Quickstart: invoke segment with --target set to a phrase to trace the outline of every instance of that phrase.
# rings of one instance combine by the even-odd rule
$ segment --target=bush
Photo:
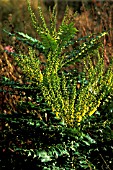
[[[102,166],[106,164],[106,168],[110,168],[112,161],[108,152],[112,147],[111,143],[112,139],[112,130],[111,128],[112,124],[107,117],[97,115],[99,109],[101,114],[103,108],[106,107],[107,99],[109,100],[109,96],[112,96],[113,82],[112,61],[107,70],[105,70],[103,56],[101,38],[105,36],[107,32],[100,33],[96,36],[93,34],[75,41],[75,35],[78,31],[74,25],[74,18],[68,15],[68,7],[67,9],[61,25],[58,31],[56,29],[57,14],[56,7],[54,7],[53,12],[50,11],[51,18],[50,25],[50,29],[47,27],[41,8],[38,8],[41,24],[37,22],[36,18],[32,10],[28,0],[28,6],[33,24],[40,38],[40,40],[35,39],[21,32],[15,34],[7,33],[11,36],[16,36],[18,40],[28,45],[28,54],[20,52],[19,53],[11,52],[15,57],[15,60],[23,70],[23,72],[26,76],[26,82],[29,82],[29,91],[35,87],[35,91],[32,91],[29,95],[31,101],[26,101],[22,100],[18,105],[18,112],[8,115],[2,114],[2,124],[1,129],[3,127],[1,152],[3,156],[1,164],[2,168],[8,169],[8,167],[15,169],[38,169],[99,169],[104,167]],[[83,63],[84,68],[82,72],[78,73],[76,69],[69,73],[66,73],[63,68],[78,61]],[[40,61],[36,54],[37,50],[41,52],[45,60],[44,63]],[[78,46],[74,47],[74,43],[80,41],[84,41],[84,39],[88,41],[82,43]],[[109,155],[104,157],[102,153],[103,151]],[[94,161],[92,157],[98,154]],[[100,139],[98,139],[100,131],[101,133]],[[68,50],[71,45],[72,51]],[[40,68],[44,64],[44,69]],[[14,87],[19,88],[20,85]],[[22,89],[26,86],[22,85]],[[96,65],[94,59],[96,58]],[[29,111],[27,112],[26,107]],[[106,139],[106,134],[108,135]]]
[[[92,115],[97,109],[101,104],[102,99],[108,96],[109,93],[111,93],[113,85],[112,76],[112,61],[105,73],[104,61],[102,57],[104,55],[98,50],[102,46],[101,41],[101,37],[105,36],[108,32],[103,32],[95,37],[92,35],[82,38],[80,40],[87,39],[87,42],[83,42],[80,46],[73,48],[73,50],[69,51],[68,47],[76,41],[74,37],[77,32],[77,30],[74,25],[74,23],[71,16],[68,15],[68,7],[67,9],[64,18],[60,27],[58,31],[56,29],[57,18],[56,7],[54,7],[53,12],[51,13],[50,28],[49,30],[47,26],[40,7],[38,8],[40,19],[41,24],[37,22],[36,18],[31,8],[29,1],[28,0],[28,5],[33,25],[41,39],[40,41],[31,37],[26,34],[20,32],[16,33],[24,39],[17,37],[21,41],[30,45],[29,49],[28,54],[21,54],[23,53],[16,54],[15,60],[19,63],[19,65],[22,69],[24,74],[31,80],[29,81],[35,81],[37,85],[40,89],[46,102],[48,103],[48,105],[56,115],[57,117],[61,118],[70,126],[75,126],[76,122],[80,122],[83,118]],[[84,67],[83,72],[84,73],[81,78],[82,79],[81,88],[77,91],[77,83],[79,83],[78,79],[76,75],[70,80],[69,75],[64,73],[62,69],[70,64],[78,62],[80,58],[83,63]],[[45,63],[42,63],[39,59],[36,54],[36,48],[43,53],[45,59]],[[92,60],[96,55],[97,62],[95,66]],[[45,64],[44,70],[40,70],[41,64]],[[87,80],[87,85],[85,84]],[[15,36],[11,34],[11,32],[10,35]],[[86,62],[89,61],[89,63]]]

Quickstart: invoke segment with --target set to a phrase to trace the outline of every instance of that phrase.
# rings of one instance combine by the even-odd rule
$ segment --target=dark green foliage
[[[92,145],[92,149],[93,148],[90,155],[90,159],[88,160],[92,160],[91,162],[95,165],[97,169],[112,169],[113,165],[113,128],[113,98],[112,94],[110,98],[110,95],[107,101],[106,98],[103,102],[101,107],[99,107],[97,112],[87,120],[84,121],[82,125],[81,123],[81,129],[84,133],[88,133],[96,142],[96,144]]]
[[[1,150],[2,160],[1,164],[2,162],[1,168],[6,169],[9,167],[13,169],[17,169],[18,168],[23,170],[33,168],[34,170],[38,168],[43,169],[45,169],[45,167],[52,169],[56,168],[61,169],[75,169],[75,165],[77,169],[82,168],[88,167],[90,163],[86,161],[89,152],[88,150],[92,143],[96,142],[92,139],[91,139],[89,135],[86,135],[81,132],[77,129],[70,129],[66,127],[64,126],[66,125],[60,125],[60,121],[55,125],[56,124],[53,120],[51,124],[48,124],[44,122],[39,120],[34,116],[24,114],[16,113],[15,114],[9,115],[10,116],[2,115],[2,123],[3,133],[1,134],[2,144]],[[82,152],[84,147],[88,149],[84,151],[84,155]]]
[[[82,152],[84,145],[87,149],[95,142],[88,134],[86,135],[77,128],[72,129],[67,127],[61,120],[56,118],[55,116],[47,106],[37,88],[32,83],[32,86],[23,85],[21,86],[10,80],[4,77],[3,76],[2,82],[3,84],[19,90],[21,93],[21,90],[26,92],[29,91],[28,96],[30,95],[36,101],[36,105],[31,102],[21,102],[18,106],[18,112],[15,112],[9,115],[4,114],[0,114],[1,122],[2,133],[0,134],[1,138],[0,149],[0,154],[2,157],[1,161],[1,165],[2,169],[15,169],[19,168],[20,169],[25,170],[33,168],[34,170],[38,168],[43,169],[46,167],[49,169],[55,169],[53,168],[62,169],[66,168],[71,169],[75,169],[74,167],[78,168],[85,167],[89,167],[89,163],[86,160],[85,153],[88,157],[88,150],[84,152],[84,156]],[[31,113],[25,113],[27,107],[30,110],[34,109],[36,110],[35,114]],[[48,121],[45,120],[43,115],[46,112],[48,116]],[[43,120],[37,117],[39,110]]]

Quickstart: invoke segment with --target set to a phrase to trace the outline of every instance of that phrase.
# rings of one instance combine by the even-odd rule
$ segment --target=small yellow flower
[[[59,118],[59,112],[56,112],[56,117]]]
[[[71,115],[71,118],[74,119],[75,118],[74,115]]]
[[[52,105],[52,112],[56,111],[55,110],[55,109]]]
[[[82,117],[84,117],[86,112],[85,110],[82,114]]]
[[[110,75],[108,82],[110,85],[112,78],[112,77]]]
[[[77,118],[77,122],[80,122],[82,120],[82,116],[79,111],[77,114],[76,120]]]
[[[82,116],[79,116],[78,118],[78,122],[81,122],[82,118]]]

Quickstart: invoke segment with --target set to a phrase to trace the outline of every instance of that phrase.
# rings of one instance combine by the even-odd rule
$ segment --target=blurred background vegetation
[[[101,32],[104,30],[106,30],[112,29],[113,21],[113,2],[111,1],[100,1],[92,0],[88,1],[62,0],[64,1],[56,0],[39,0],[39,1],[41,5],[42,6],[46,21],[48,22],[49,18],[48,11],[49,7],[53,7],[55,2],[59,3],[58,4],[58,26],[61,22],[62,18],[63,17],[66,6],[69,5],[71,15],[72,14],[77,11],[78,15],[75,19],[75,26],[79,29],[79,33],[81,37],[91,33]],[[3,43],[6,39],[7,44],[6,35],[2,32],[2,29],[6,29],[12,32],[15,31],[22,31],[22,32],[34,35],[35,37],[37,36],[32,26],[31,27],[31,22],[29,14],[27,9],[26,0],[1,0],[0,3],[0,32],[1,36],[0,41],[1,42]],[[33,0],[31,2],[33,10],[37,17],[38,18],[37,10],[38,0]],[[108,43],[113,43],[113,31],[111,30],[110,31],[110,35],[108,39]]]

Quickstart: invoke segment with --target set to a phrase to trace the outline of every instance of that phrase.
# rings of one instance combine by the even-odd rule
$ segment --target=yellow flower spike
[[[90,117],[94,112],[95,114],[95,112],[97,109],[97,107],[93,109],[89,114]]]
[[[97,107],[99,107],[101,103],[101,101],[98,101],[98,103]],[[102,99],[101,98],[101,100],[102,100]]]
[[[89,111],[89,107],[85,106],[84,105],[84,110],[82,114],[82,116],[83,118],[88,111]]]
[[[39,80],[41,83],[43,80],[43,75],[40,71]]]
[[[82,118],[82,116],[78,116],[78,122],[81,122]]]

